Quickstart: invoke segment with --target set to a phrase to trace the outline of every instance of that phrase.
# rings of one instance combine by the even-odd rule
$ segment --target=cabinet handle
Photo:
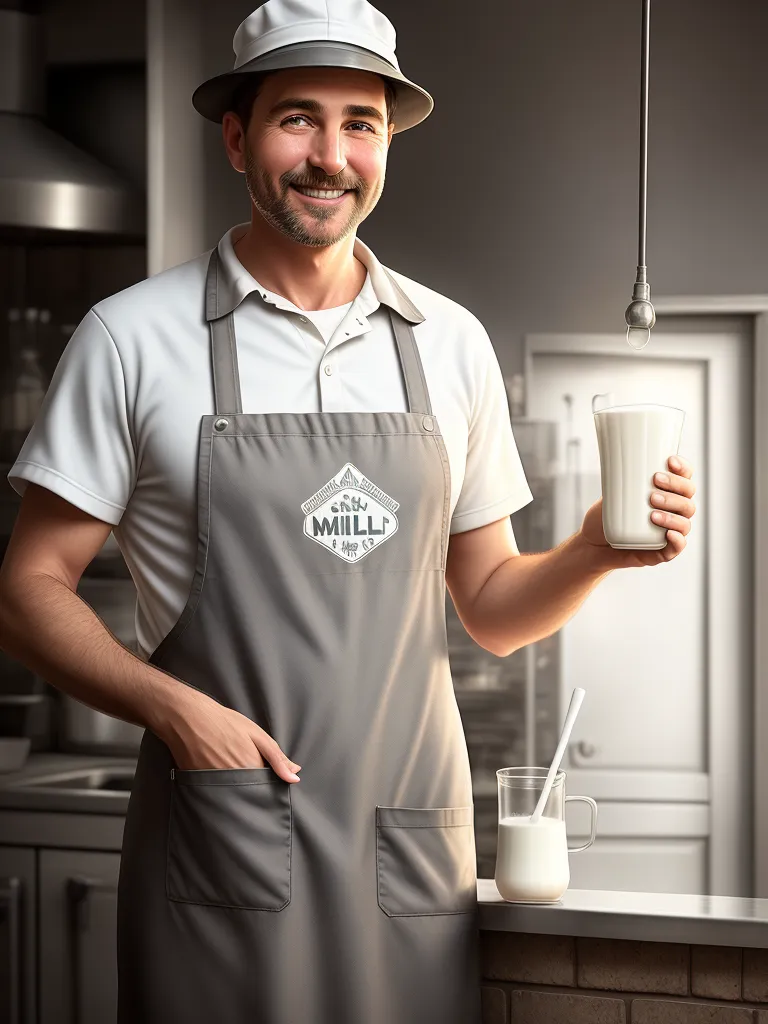
[[[76,931],[86,931],[89,925],[90,895],[95,892],[115,892],[117,887],[105,883],[100,880],[79,876],[67,879],[67,892],[70,909],[71,920]]]
[[[72,1019],[77,1024],[82,1020],[82,1008],[83,1002],[80,984],[81,966],[80,934],[88,929],[90,922],[90,894],[101,892],[112,893],[116,892],[116,886],[105,883],[99,879],[95,879],[82,876],[68,878],[66,885],[67,898],[69,909],[69,917],[72,933],[70,968],[72,983]]]
[[[0,878],[0,926],[5,925],[8,933],[8,993],[6,1007],[8,1024],[21,1024],[21,990],[20,975],[21,969],[20,930],[21,926],[20,913],[21,882],[19,877]]]

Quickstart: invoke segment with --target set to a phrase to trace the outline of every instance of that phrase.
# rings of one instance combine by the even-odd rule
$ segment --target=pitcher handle
[[[582,852],[587,849],[594,843],[596,836],[597,812],[597,804],[591,797],[574,795],[565,797],[565,803],[572,801],[579,801],[587,803],[591,809],[591,834],[588,842],[584,845],[576,847],[568,846],[568,853]]]

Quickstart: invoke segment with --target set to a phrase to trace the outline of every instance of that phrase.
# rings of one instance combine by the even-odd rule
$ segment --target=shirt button
[[[333,372],[333,367],[329,364],[325,364],[324,368],[324,372],[327,376],[331,376]]]
[[[423,427],[426,431],[430,431],[430,432],[434,430],[434,423],[432,418],[428,416],[425,416],[422,421]]]
[[[306,317],[300,316],[299,318],[301,322],[305,323],[308,322]]]

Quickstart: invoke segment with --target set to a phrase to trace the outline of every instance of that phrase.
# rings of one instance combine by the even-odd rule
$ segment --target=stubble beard
[[[291,182],[296,178],[294,172],[287,172],[280,177],[281,194],[275,190],[270,178],[254,159],[250,147],[245,145],[245,181],[251,200],[265,221],[290,239],[300,244],[315,247],[334,245],[352,233],[360,222],[371,212],[383,188],[383,177],[376,195],[372,195],[372,189],[363,180],[358,182],[348,204],[350,208],[346,215],[340,214],[338,207],[306,204],[306,214],[319,225],[329,225],[324,230],[320,227],[316,230],[301,217],[291,204],[288,194]],[[329,183],[327,179],[315,187],[329,188]],[[339,221],[338,227],[332,228],[329,224],[334,220]]]

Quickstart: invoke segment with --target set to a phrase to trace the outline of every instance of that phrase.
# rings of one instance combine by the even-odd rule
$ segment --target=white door
[[[615,404],[654,401],[686,410],[680,454],[695,465],[697,486],[695,527],[683,557],[664,565],[614,572],[601,583],[562,632],[563,687],[569,695],[575,686],[585,687],[587,695],[574,730],[570,754],[572,767],[706,772],[706,535],[705,394],[706,364],[701,360],[635,360],[627,347],[628,358],[581,354],[535,354],[528,413],[531,417],[559,421],[563,427],[558,432],[558,459],[564,470],[575,466],[576,439],[580,454],[579,481],[569,474],[558,511],[557,544],[577,530],[589,505],[601,497],[600,468],[591,401],[596,393],[613,392]],[[567,428],[565,395],[572,396],[572,428]]]
[[[663,335],[656,329],[648,348],[637,354],[618,336],[534,336],[527,338],[527,416],[559,422],[558,457],[560,472],[557,542],[576,532],[589,505],[601,496],[599,458],[592,411],[592,396],[608,393],[613,403],[656,402],[686,409],[680,454],[695,466],[697,511],[686,551],[671,563],[616,571],[601,582],[562,631],[562,707],[576,685],[585,687],[586,697],[574,730],[567,763],[580,792],[616,801],[659,801],[659,785],[680,808],[694,800],[710,803],[709,880],[704,892],[751,895],[748,792],[750,659],[751,439],[750,381],[751,339],[738,334]],[[640,884],[637,837],[626,843],[628,888],[653,888]],[[673,892],[674,859],[670,845],[670,877],[664,888]],[[613,833],[612,853],[621,849],[621,838]],[[658,886],[663,875],[657,860],[653,874]],[[654,839],[653,825],[643,838]]]

